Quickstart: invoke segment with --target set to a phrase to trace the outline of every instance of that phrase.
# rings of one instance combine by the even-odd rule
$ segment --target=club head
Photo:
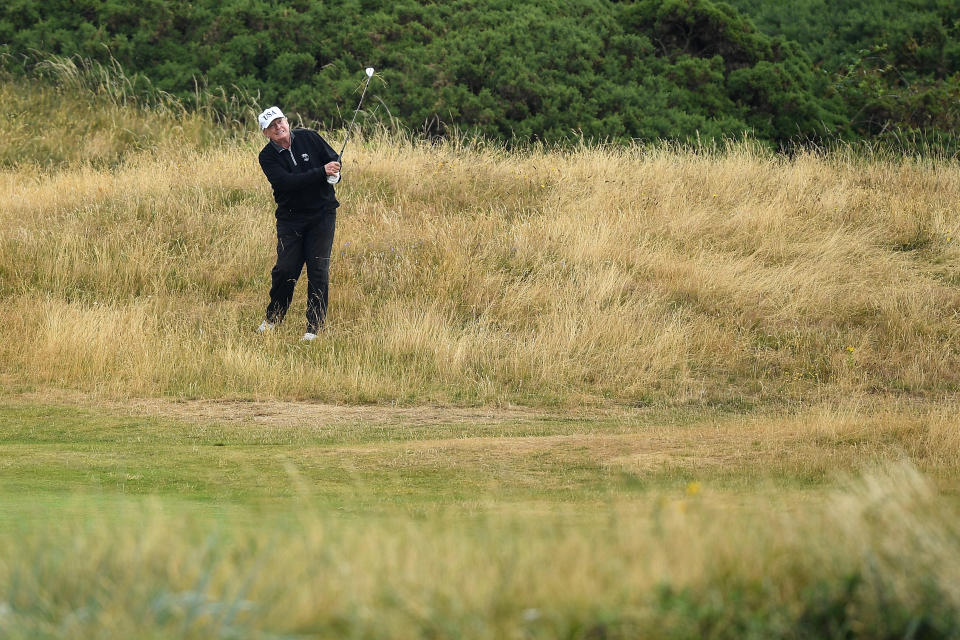
[[[372,78],[372,77],[374,73],[374,69],[373,67],[369,67],[365,69],[365,72],[368,77]]]

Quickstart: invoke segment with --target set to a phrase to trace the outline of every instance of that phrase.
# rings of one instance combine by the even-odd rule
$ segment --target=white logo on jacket
[[[309,155],[306,153],[302,154],[302,156],[303,162],[308,162],[309,160]]]

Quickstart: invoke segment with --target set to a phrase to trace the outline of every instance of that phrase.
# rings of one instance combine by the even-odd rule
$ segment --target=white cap
[[[258,120],[261,130],[267,129],[271,123],[275,119],[284,117],[284,115],[278,107],[274,106],[268,108],[258,115]]]

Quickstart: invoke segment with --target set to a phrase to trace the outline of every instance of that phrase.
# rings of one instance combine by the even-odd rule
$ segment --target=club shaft
[[[355,120],[360,109],[367,89],[371,80],[372,76],[368,76],[361,94],[361,96],[348,128],[340,153],[338,155],[338,162],[342,162],[342,157],[353,127]]]

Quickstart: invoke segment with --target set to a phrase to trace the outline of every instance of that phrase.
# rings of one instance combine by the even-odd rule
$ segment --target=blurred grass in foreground
[[[5,527],[0,535],[0,633],[7,638],[497,638],[955,638],[960,624],[960,541],[954,503],[945,503],[912,467],[902,463],[873,471],[820,503],[788,493],[772,500],[746,500],[702,490],[651,494],[574,511],[509,507],[478,513],[436,514],[428,520],[409,516],[347,516],[303,503],[287,514],[251,518],[227,509],[218,516],[171,501],[79,498],[56,506],[56,519]]]
[[[636,410],[592,417],[525,412],[474,416],[372,407],[361,410],[263,404],[202,418],[204,405],[54,406],[6,400],[0,411],[0,636],[7,638],[716,638],[956,638],[960,615],[960,536],[957,494],[957,412],[951,407],[825,407],[787,414],[736,415],[718,411]]]

